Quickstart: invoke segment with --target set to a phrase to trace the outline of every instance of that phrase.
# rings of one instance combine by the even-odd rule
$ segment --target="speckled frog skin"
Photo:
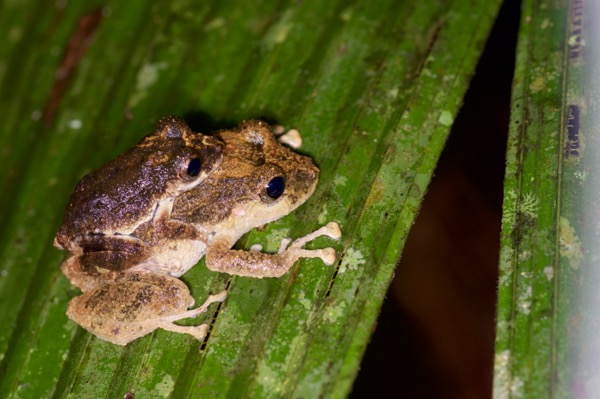
[[[203,313],[211,303],[225,299],[226,291],[212,296],[199,308],[188,310],[195,303],[187,288],[178,278],[206,254],[206,266],[212,270],[257,278],[282,276],[300,257],[319,257],[328,265],[335,261],[335,251],[331,248],[309,250],[302,248],[306,243],[323,234],[337,240],[341,234],[339,226],[333,222],[291,243],[285,238],[276,254],[231,249],[240,236],[253,228],[283,217],[306,201],[313,193],[318,180],[319,171],[310,158],[296,154],[278,141],[266,124],[258,121],[247,122],[237,129],[217,132],[213,137],[194,134],[179,118],[169,117],[160,121],[158,129],[130,151],[83,179],[67,206],[64,223],[57,235],[55,245],[70,251],[71,255],[63,264],[62,270],[72,283],[82,289],[83,294],[69,302],[68,316],[101,339],[123,345],[158,328],[190,334],[201,340],[206,333],[207,325],[186,327],[177,325],[175,321]],[[161,178],[153,177],[149,164],[169,165]],[[153,181],[149,195],[142,188],[147,180]],[[179,142],[176,151],[169,140],[174,139]],[[200,157],[200,166],[190,162]]]

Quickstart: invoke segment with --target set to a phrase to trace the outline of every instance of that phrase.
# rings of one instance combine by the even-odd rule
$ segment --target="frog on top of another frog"
[[[71,300],[67,313],[70,318],[100,338],[116,344],[124,345],[159,328],[192,335],[201,340],[206,335],[207,325],[179,326],[173,322],[203,313],[211,303],[225,300],[226,291],[210,296],[202,306],[188,311],[195,301],[179,277],[206,255],[206,265],[211,270],[252,277],[279,277],[286,273],[298,258],[317,257],[331,265],[335,259],[335,250],[331,248],[308,250],[303,246],[321,235],[337,239],[342,235],[339,226],[333,222],[293,242],[285,238],[276,254],[231,249],[236,241],[249,230],[285,216],[306,201],[313,193],[320,173],[310,158],[295,153],[280,143],[286,141],[286,134],[278,141],[268,126],[260,121],[246,122],[236,129],[220,131],[210,137],[195,133],[180,118],[168,117],[161,120],[155,132],[129,151],[82,179],[66,208],[64,222],[55,239],[55,245],[70,252],[71,256],[64,261],[62,270],[72,283],[82,289],[83,294]]]
[[[198,230],[171,218],[173,203],[177,196],[195,187],[221,164],[223,156],[223,143],[215,138],[192,132],[184,121],[175,117],[165,117],[159,121],[156,130],[128,151],[81,179],[66,207],[62,224],[55,238],[55,246],[69,251],[74,256],[65,272],[79,288],[93,288],[103,279],[110,279],[117,273],[127,270],[141,263],[152,262],[154,246],[166,240],[200,239]],[[181,265],[174,258],[172,267],[177,270]]]

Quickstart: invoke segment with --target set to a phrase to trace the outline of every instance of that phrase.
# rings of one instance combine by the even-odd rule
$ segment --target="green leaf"
[[[577,1],[570,3],[549,0],[539,1],[526,0],[523,6],[513,90],[511,122],[507,156],[499,285],[494,394],[496,398],[547,397],[597,397],[600,392],[598,384],[598,362],[600,347],[596,337],[600,321],[597,316],[599,304],[598,243],[599,214],[597,208],[599,190],[598,177],[598,71],[597,29],[593,17],[600,15],[598,6]]]
[[[0,238],[0,397],[123,397],[128,391],[139,397],[341,397],[348,394],[400,254],[500,3],[496,0],[407,2],[379,1],[174,1],[166,2],[129,1],[56,3],[8,1],[0,8],[0,31],[8,41],[0,49],[0,125],[1,193]],[[345,234],[336,246],[340,261],[330,268],[315,260],[302,260],[283,279],[230,278],[228,298],[218,312],[212,311],[201,319],[214,322],[208,341],[201,344],[190,337],[159,330],[122,348],[95,338],[65,317],[67,302],[78,293],[60,273],[59,266],[65,255],[51,246],[66,200],[79,178],[119,154],[149,132],[161,115],[180,114],[203,131],[260,116],[301,130],[304,140],[302,152],[310,155],[321,168],[321,180],[314,195],[301,209],[259,231],[250,232],[238,245],[244,249],[257,242],[272,251],[282,236],[298,237],[330,221],[339,221]],[[208,271],[202,261],[183,277],[198,303],[224,287],[230,276]],[[313,247],[332,245],[327,239],[319,239]]]

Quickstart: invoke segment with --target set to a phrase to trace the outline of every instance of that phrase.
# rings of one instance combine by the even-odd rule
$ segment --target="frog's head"
[[[265,123],[258,121],[248,121],[235,130],[217,132],[216,136],[225,143],[222,165],[204,181],[201,185],[177,198],[174,205],[173,216],[200,226],[209,231],[230,231],[233,236],[238,236],[253,228],[278,219],[291,212],[307,200],[313,193],[319,177],[319,171],[310,158],[296,153],[279,143]]]
[[[160,120],[154,133],[146,137],[139,145],[140,158],[143,158],[140,179],[147,177],[152,180],[154,185],[158,184],[159,189],[165,191],[166,196],[175,196],[196,186],[221,164],[223,150],[221,141],[215,138],[198,133],[194,133],[182,119],[174,116],[168,116]]]

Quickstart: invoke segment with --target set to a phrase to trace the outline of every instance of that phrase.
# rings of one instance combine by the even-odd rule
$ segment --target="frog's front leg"
[[[185,284],[179,280],[167,275],[141,272],[137,273],[122,273],[115,279],[95,289],[85,292],[81,296],[73,298],[69,304],[67,315],[74,321],[98,337],[115,344],[124,345],[159,328],[192,335],[198,339],[203,339],[208,328],[206,324],[198,326],[181,326],[174,324],[175,321],[196,316],[206,311],[211,303],[224,301],[226,295],[226,291],[210,296],[203,305],[195,309],[187,310],[194,304],[194,300]]]
[[[209,245],[206,254],[206,265],[211,270],[237,275],[261,278],[266,277],[280,277],[288,272],[292,265],[300,258],[320,258],[328,265],[333,264],[336,256],[334,248],[327,248],[310,250],[302,248],[305,244],[320,236],[327,236],[334,239],[338,239],[342,236],[338,223],[330,222],[325,226],[307,235],[296,240],[288,246],[290,240],[284,240],[278,254],[270,254],[253,251],[234,250],[230,248],[235,244],[227,237],[221,237],[217,235]]]

